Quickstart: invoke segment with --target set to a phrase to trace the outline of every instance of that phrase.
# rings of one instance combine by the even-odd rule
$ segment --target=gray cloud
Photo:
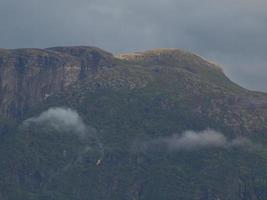
[[[181,134],[175,134],[171,136],[154,139],[150,141],[139,144],[138,149],[143,151],[151,150],[166,149],[169,151],[192,151],[200,149],[209,148],[223,148],[244,147],[251,148],[257,146],[252,143],[249,139],[241,137],[240,138],[228,139],[221,133],[210,129],[199,132],[191,131],[186,131]]]
[[[28,126],[32,124],[42,124],[49,127],[54,129],[57,131],[66,131],[78,134],[83,137],[89,132],[93,132],[93,129],[88,127],[83,121],[82,119],[77,112],[69,108],[61,108],[57,107],[55,108],[51,108],[44,112],[39,115],[40,116],[30,118],[24,121],[24,126]]]
[[[159,47],[169,47],[180,48],[195,52],[205,57],[210,58],[223,65],[226,73],[234,80],[249,88],[267,91],[266,85],[267,67],[267,42],[266,38],[267,32],[267,14],[266,10],[267,2],[263,0],[205,0],[201,1],[195,0],[111,0],[49,0],[45,1],[37,0],[0,0],[0,28],[1,34],[0,41],[1,47],[13,48],[22,47],[45,47],[63,45],[93,45],[114,52],[136,51]]]

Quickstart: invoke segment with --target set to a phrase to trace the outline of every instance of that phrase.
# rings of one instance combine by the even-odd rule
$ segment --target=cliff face
[[[11,117],[18,118],[22,116],[26,109],[39,102],[45,99],[52,94],[65,89],[69,85],[84,77],[87,71],[93,72],[98,69],[98,67],[111,65],[112,62],[106,62],[110,59],[111,55],[96,48],[84,47],[66,48],[58,48],[39,50],[41,49],[34,49],[0,50],[0,115],[7,117]]]

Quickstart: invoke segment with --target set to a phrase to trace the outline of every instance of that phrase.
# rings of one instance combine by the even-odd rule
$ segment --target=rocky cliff
[[[40,49],[18,49],[12,50],[0,49],[0,115],[7,117],[11,117],[20,118],[26,110],[35,104],[45,99],[51,95],[59,91],[63,91],[69,85],[84,77],[87,72],[93,73],[101,67],[108,67],[112,66],[112,59],[110,54],[96,48],[86,47],[73,47],[71,48],[66,47],[62,48]]]

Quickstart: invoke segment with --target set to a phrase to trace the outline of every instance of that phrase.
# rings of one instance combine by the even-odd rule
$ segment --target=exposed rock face
[[[80,79],[86,74],[86,71],[96,71],[101,66],[109,66],[113,63],[106,60],[110,59],[111,55],[96,48],[84,47],[66,47],[64,48],[55,48],[42,50],[38,49],[34,49],[0,50],[0,115],[7,117],[13,117],[18,118],[22,116],[25,110],[34,104],[43,100],[55,92],[64,90],[66,87]]]
[[[87,47],[52,47],[54,48],[49,48],[49,50],[67,54],[76,58],[79,59],[82,72],[83,71],[90,70],[97,71],[102,68],[105,67],[112,67],[113,65],[113,55],[100,49],[95,47],[91,48]]]

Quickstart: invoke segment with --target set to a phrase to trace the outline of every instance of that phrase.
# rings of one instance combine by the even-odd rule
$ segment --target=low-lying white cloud
[[[227,137],[221,133],[211,129],[209,129],[202,131],[198,132],[192,131],[186,131],[181,134],[175,134],[171,136],[167,137],[163,137],[155,139],[152,140],[143,144],[143,148],[148,149],[152,149],[152,150],[159,147],[162,148],[166,149],[170,151],[191,151],[206,148],[225,148],[240,147],[244,146],[251,147],[253,146],[252,142],[249,139],[241,137],[232,139],[227,139]]]
[[[188,150],[196,148],[211,147],[219,147],[224,146],[227,144],[227,140],[225,136],[223,134],[216,132],[212,130],[208,130],[198,133],[192,131],[188,131],[184,132],[181,136],[177,135],[174,135],[169,138],[166,138],[162,139],[162,142],[166,143],[167,147],[171,149],[176,150],[183,149]]]
[[[57,131],[66,131],[78,134],[82,136],[86,135],[89,131],[92,131],[92,128],[90,128],[84,123],[82,119],[76,111],[69,108],[65,108],[55,107],[56,108],[51,108],[44,112],[39,115],[40,116],[30,118],[24,121],[24,126],[28,126],[32,124],[41,124],[54,129]]]

